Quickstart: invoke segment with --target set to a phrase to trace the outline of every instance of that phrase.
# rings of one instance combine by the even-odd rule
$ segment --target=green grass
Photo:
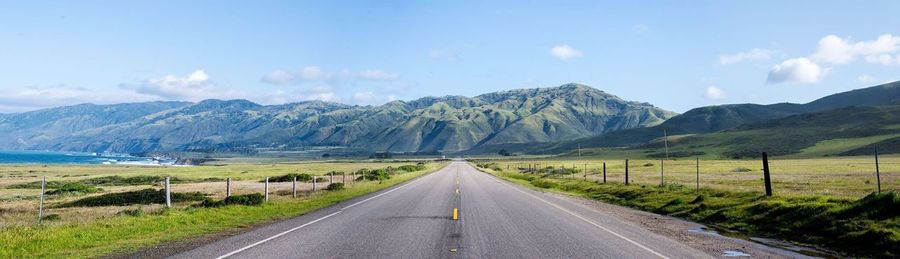
[[[549,178],[544,175],[506,172],[493,174],[522,185],[575,195],[661,214],[674,216],[758,236],[781,238],[801,243],[821,245],[855,256],[894,257],[900,255],[900,196],[893,192],[868,195],[860,199],[852,199],[822,196],[782,196],[766,197],[758,192],[732,192],[709,189],[696,190],[677,184],[658,185],[610,183],[604,184],[589,181]]]
[[[876,190],[875,166],[873,157],[861,156],[857,157],[833,157],[810,159],[792,159],[770,158],[769,163],[775,193],[781,195],[816,195],[852,198],[860,198]],[[557,158],[533,160],[513,158],[514,159],[474,160],[475,164],[490,165],[505,172],[517,172],[537,163],[541,169],[552,167],[558,174],[583,178],[584,169],[588,170],[588,180],[602,180],[602,163],[607,164],[607,177],[610,182],[624,182],[624,159],[615,158],[611,159],[561,157]],[[728,191],[757,192],[763,190],[762,173],[762,164],[760,160],[716,160],[700,159],[700,185],[705,188]],[[666,182],[692,186],[696,184],[697,165],[695,159],[668,160],[664,162],[665,178]],[[629,178],[634,183],[651,185],[660,183],[660,160],[638,159],[630,159]],[[886,191],[900,191],[900,156],[893,154],[880,157],[881,188]],[[574,168],[575,174],[564,173]]]
[[[293,217],[349,199],[398,184],[437,169],[444,164],[430,164],[430,170],[399,174],[389,179],[384,179],[383,183],[373,182],[356,183],[352,186],[343,190],[323,192],[315,196],[293,199],[280,199],[258,206],[225,206],[213,208],[197,208],[171,209],[150,215],[138,216],[119,216],[91,222],[48,226],[27,226],[6,228],[0,234],[0,258],[45,257],[85,258],[102,256],[107,254],[134,251],[143,247],[214,233],[236,228],[248,227],[266,222]]]
[[[819,157],[831,155],[836,155],[844,152],[892,138],[900,137],[900,134],[887,134],[885,135],[880,135],[858,138],[843,138],[819,141],[814,146],[802,149],[799,153],[785,156],[785,157],[790,158],[815,157]]]

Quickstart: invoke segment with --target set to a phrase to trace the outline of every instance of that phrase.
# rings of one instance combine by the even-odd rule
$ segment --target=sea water
[[[0,164],[99,164],[154,165],[174,165],[175,159],[159,157],[138,157],[125,154],[105,153],[64,152],[50,151],[0,151]]]

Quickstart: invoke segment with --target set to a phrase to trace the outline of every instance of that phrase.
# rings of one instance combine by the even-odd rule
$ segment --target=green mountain
[[[607,133],[592,137],[559,143],[547,144],[545,152],[562,152],[580,147],[615,147],[640,145],[661,138],[665,132],[669,135],[676,135],[710,133],[734,128],[742,125],[762,122],[799,114],[824,111],[846,107],[857,106],[872,106],[900,104],[900,81],[881,85],[830,95],[805,104],[780,103],[768,105],[748,104],[738,104],[711,106],[696,108],[674,117],[656,126],[644,128],[638,128]]]
[[[683,154],[699,154],[697,151],[724,158],[744,158],[759,157],[762,151],[774,156],[791,155],[822,156],[835,155],[869,155],[873,153],[872,143],[880,143],[883,148],[882,153],[890,153],[900,151],[891,144],[900,140],[900,106],[888,105],[886,106],[854,106],[824,111],[801,114],[763,122],[747,124],[735,128],[714,133],[692,135],[670,139],[669,144],[670,153]],[[659,140],[635,148],[638,149],[661,150],[664,145]]]
[[[295,149],[311,146],[339,146],[379,151],[416,152],[436,151],[453,152],[486,145],[563,141],[591,136],[607,132],[658,125],[676,114],[645,103],[627,101],[593,88],[577,84],[568,84],[559,87],[515,90],[491,93],[469,98],[460,96],[429,97],[407,102],[395,101],[379,106],[355,106],[317,101],[265,106],[242,100],[208,100],[197,103],[152,103],[105,105],[81,105],[7,115],[0,118],[0,149],[21,149],[117,152],[239,150],[266,148]]]
[[[143,103],[133,103],[110,105],[104,105],[84,104],[72,106],[47,109],[25,113],[7,114],[0,116],[0,147],[8,149],[18,149],[38,144],[44,141],[65,137],[81,131],[122,123],[155,113],[183,107],[191,104],[186,102],[147,102]]]

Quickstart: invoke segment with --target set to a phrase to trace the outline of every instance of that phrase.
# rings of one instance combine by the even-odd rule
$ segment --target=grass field
[[[374,169],[414,164],[416,162],[369,162],[275,164],[271,165],[245,164],[214,166],[176,167],[74,166],[10,165],[0,167],[2,198],[0,205],[0,258],[43,257],[94,257],[114,252],[131,251],[145,246],[247,226],[298,215],[354,197],[381,189],[441,168],[445,163],[426,163],[423,170],[412,172],[401,171],[382,183],[375,181],[353,181],[349,173],[363,168]],[[211,199],[224,199],[225,182],[204,180],[233,177],[233,194],[263,193],[264,184],[259,181],[264,178],[299,172],[322,176],[333,170],[347,172],[345,189],[337,191],[323,191],[329,178],[325,176],[318,192],[312,193],[312,183],[299,183],[300,198],[292,198],[290,182],[270,183],[270,201],[260,206],[228,206],[213,208],[197,208],[195,202],[176,203],[173,209],[165,209],[160,204],[92,207],[59,207],[58,205],[87,197],[150,188],[160,189],[155,185],[99,186],[103,189],[100,193],[48,196],[46,215],[58,215],[58,219],[46,220],[41,225],[37,224],[38,189],[8,188],[13,185],[32,182],[44,175],[51,181],[76,181],[114,175],[127,177],[138,176],[165,175],[198,182],[171,185],[175,193],[199,192]],[[334,182],[341,182],[342,177],[336,174]],[[140,210],[137,217],[126,214]]]
[[[800,159],[773,158],[769,160],[774,192],[778,195],[817,195],[858,198],[869,194],[877,189],[874,158],[870,157],[830,157],[826,158]],[[700,159],[700,186],[706,188],[745,192],[763,192],[762,162],[758,160],[718,160]],[[519,171],[515,168],[527,168],[529,164],[536,164],[540,167],[575,168],[578,174],[557,175],[556,177],[575,177],[583,180],[585,168],[591,181],[602,181],[602,162],[607,164],[607,180],[611,182],[624,182],[625,159],[572,158],[513,160],[483,160],[497,163],[496,167],[506,172]],[[682,159],[665,161],[644,159],[629,160],[629,182],[640,185],[660,185],[661,163],[664,168],[664,176],[666,184],[677,184],[694,187],[697,180],[697,163],[695,159]],[[880,160],[881,183],[883,191],[900,190],[900,155],[882,156]]]

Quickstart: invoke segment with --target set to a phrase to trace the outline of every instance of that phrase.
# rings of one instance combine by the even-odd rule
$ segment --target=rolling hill
[[[231,151],[263,148],[296,149],[311,146],[338,146],[380,151],[407,152],[455,152],[480,146],[514,143],[555,142],[593,136],[605,132],[658,125],[676,114],[645,103],[628,101],[581,84],[567,84],[558,87],[514,90],[485,94],[470,98],[461,96],[428,97],[406,102],[396,101],[378,106],[355,106],[317,101],[265,106],[244,100],[208,100],[196,103],[164,102],[106,105],[85,104],[0,116],[0,149],[85,151],[92,152],[205,151]]]
[[[541,152],[562,152],[575,149],[579,146],[584,147],[610,147],[633,146],[641,145],[662,137],[665,130],[668,135],[676,135],[710,133],[736,128],[742,125],[763,122],[800,114],[826,111],[840,108],[856,106],[875,106],[900,104],[900,81],[881,85],[834,94],[816,100],[805,104],[781,103],[768,105],[750,104],[738,104],[711,106],[696,108],[674,117],[656,126],[611,132],[592,137],[558,143],[545,144],[545,149]]]

